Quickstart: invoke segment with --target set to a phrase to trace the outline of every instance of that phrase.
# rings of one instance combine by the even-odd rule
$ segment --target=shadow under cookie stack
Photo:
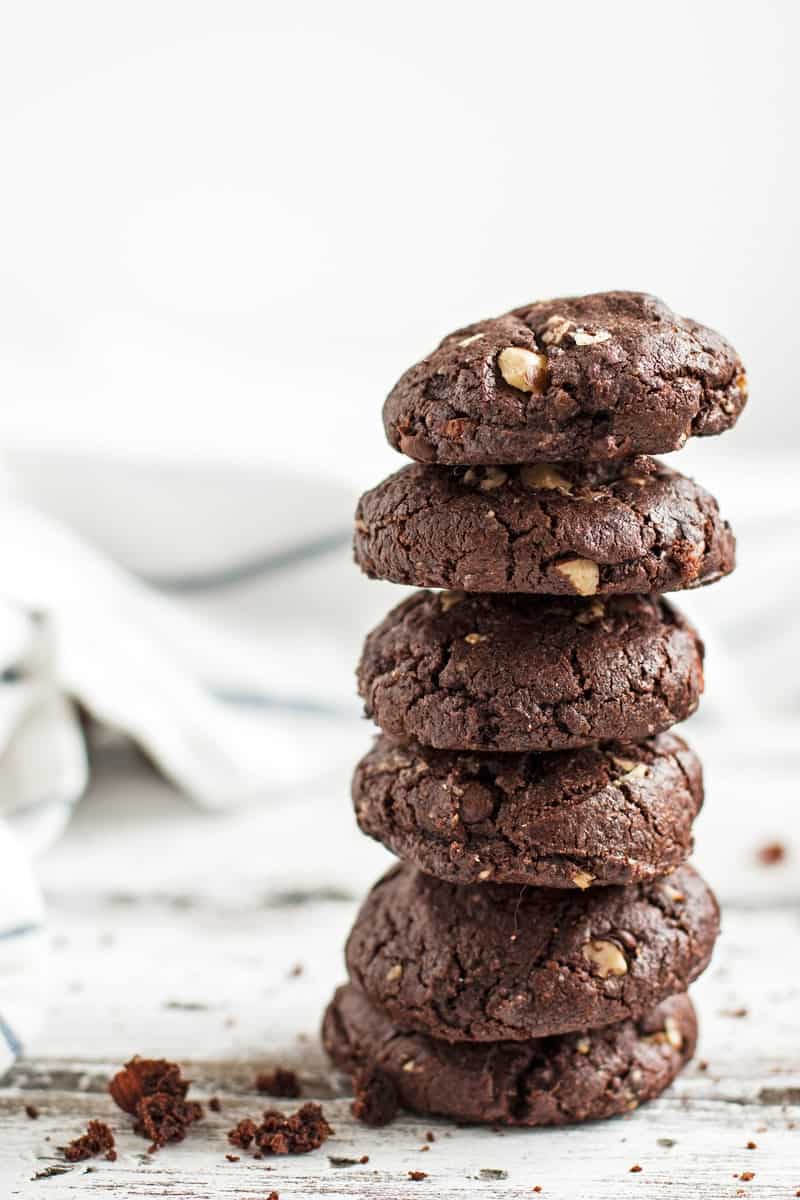
[[[719,335],[640,293],[611,293],[537,303],[457,331],[403,376],[385,402],[384,419],[390,443],[415,460],[360,499],[356,520],[355,559],[369,576],[425,589],[408,596],[367,638],[358,673],[360,694],[382,733],[355,771],[353,797],[359,826],[402,859],[371,889],[345,949],[349,980],[333,997],[322,1028],[325,1045],[337,1067],[387,1088],[409,1110],[466,1121],[545,1126],[621,1114],[662,1093],[693,1054],[698,1027],[686,989],[708,964],[720,923],[713,893],[686,861],[702,796],[701,766],[691,749],[669,729],[695,711],[703,685],[703,646],[692,626],[661,594],[713,582],[734,569],[734,539],[713,498],[694,482],[648,456],[732,427],[746,401],[745,373],[733,349]]]

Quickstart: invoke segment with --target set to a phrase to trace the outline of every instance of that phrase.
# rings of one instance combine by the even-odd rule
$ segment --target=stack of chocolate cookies
[[[423,588],[407,598],[368,636],[358,672],[360,693],[382,733],[356,770],[352,792],[359,826],[403,860],[375,885],[357,917],[345,950],[350,982],[337,991],[324,1018],[323,1038],[334,1063],[350,1073],[374,1072],[407,1109],[469,1121],[527,1125],[558,1124],[624,1112],[661,1093],[693,1053],[697,1029],[687,987],[707,966],[718,931],[718,904],[700,876],[686,862],[702,797],[701,767],[692,750],[669,729],[695,710],[703,685],[703,645],[691,625],[660,593],[712,583],[734,569],[734,539],[713,498],[694,482],[649,457],[733,426],[746,401],[745,371],[724,339],[645,294],[609,293],[537,303],[457,331],[403,376],[385,402],[384,419],[390,443],[415,460],[361,498],[356,517],[355,558],[369,576]]]

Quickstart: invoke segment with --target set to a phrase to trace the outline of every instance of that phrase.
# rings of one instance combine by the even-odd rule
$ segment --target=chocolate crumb
[[[435,1142],[435,1137],[434,1133],[429,1129],[426,1133],[426,1140],[431,1143]]]
[[[416,1181],[420,1181],[425,1179],[428,1177],[426,1172],[415,1170],[409,1170],[408,1175],[409,1179]]]
[[[380,1127],[387,1125],[396,1118],[399,1106],[396,1088],[391,1078],[377,1066],[356,1075],[353,1081],[355,1097],[351,1106],[351,1112],[356,1119],[369,1126]]]
[[[108,1125],[98,1120],[90,1120],[87,1126],[86,1133],[75,1139],[64,1148],[64,1154],[67,1161],[74,1163],[104,1154],[109,1161],[115,1161],[117,1156],[116,1152],[114,1135]]]
[[[39,1115],[39,1110],[35,1106],[31,1104],[27,1104],[24,1110],[29,1119],[34,1120],[38,1119]]]
[[[764,865],[775,865],[783,861],[786,857],[787,852],[785,846],[779,842],[773,842],[765,845],[760,848],[757,853],[758,860]]]
[[[739,1178],[744,1182],[748,1182],[755,1178],[755,1172],[751,1171],[745,1171],[740,1174]]]
[[[258,1092],[282,1098],[297,1098],[301,1096],[301,1086],[299,1078],[294,1070],[278,1066],[271,1070],[257,1075],[255,1085]]]
[[[113,1077],[108,1086],[110,1094],[119,1107],[135,1117],[134,1132],[152,1142],[147,1153],[153,1153],[169,1142],[183,1140],[190,1125],[203,1117],[203,1109],[199,1103],[185,1100],[191,1081],[183,1079],[180,1067],[175,1063],[164,1060],[150,1060],[135,1056]]]
[[[697,1069],[702,1072],[708,1071],[709,1064],[707,1060],[699,1060],[697,1063]]]
[[[757,1144],[753,1141],[747,1141],[745,1148],[749,1150],[753,1150],[757,1148]]]
[[[534,1193],[540,1193],[542,1192],[542,1188],[540,1185],[536,1185],[532,1189]]]
[[[227,1153],[225,1156],[226,1160],[230,1162],[240,1162],[240,1156]]]
[[[363,1165],[368,1163],[369,1161],[369,1156],[367,1155],[362,1155],[359,1160],[359,1163]]]
[[[279,1193],[273,1190],[268,1196],[266,1200],[280,1200]]]
[[[333,1131],[324,1116],[322,1109],[318,1104],[306,1103],[295,1113],[287,1117],[283,1113],[273,1110],[265,1111],[260,1125],[248,1118],[240,1121],[228,1134],[229,1143],[239,1148],[247,1149],[254,1144],[256,1148],[254,1157],[261,1157],[265,1154],[281,1155],[307,1153],[320,1147]]]
[[[642,1168],[640,1164],[635,1164],[629,1169],[629,1173],[638,1173],[642,1172]]]
[[[209,1099],[208,1104],[209,1110],[215,1113],[220,1113],[222,1108],[221,1103],[218,1097],[214,1096]]]

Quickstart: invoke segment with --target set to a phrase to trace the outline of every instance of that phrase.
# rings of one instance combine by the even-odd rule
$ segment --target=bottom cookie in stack
[[[465,1122],[528,1126],[557,1125],[614,1116],[631,1110],[664,1092],[694,1053],[697,1034],[695,1011],[686,995],[671,996],[643,1016],[589,1032],[567,1034],[529,1040],[486,1043],[449,1043],[418,1032],[402,1030],[350,983],[339,988],[325,1014],[322,1033],[325,1049],[338,1068],[350,1074],[378,1069],[392,1082],[399,1104],[413,1112]]]

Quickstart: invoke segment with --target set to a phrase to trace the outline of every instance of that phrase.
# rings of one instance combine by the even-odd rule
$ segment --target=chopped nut
[[[385,978],[387,982],[392,982],[401,978],[403,973],[403,966],[398,963],[392,966],[387,972]]]
[[[472,632],[464,637],[465,642],[470,645],[476,645],[484,642],[488,640],[488,635],[482,635],[476,632]]]
[[[440,594],[440,606],[442,612],[447,612],[452,608],[463,601],[466,593],[458,591],[445,591]]]
[[[472,344],[486,335],[479,331],[478,333],[468,336],[457,343],[459,348],[463,348]]]
[[[558,314],[554,314],[547,320],[544,332],[541,335],[542,342],[547,345],[559,345],[564,337],[569,331],[573,325],[572,321]]]
[[[500,372],[506,383],[518,390],[539,395],[543,395],[547,385],[547,360],[545,355],[520,347],[507,347],[500,352],[497,361]]]
[[[669,899],[674,902],[681,902],[685,900],[685,894],[679,890],[669,885],[665,885],[663,890]]]
[[[577,870],[572,876],[572,881],[579,889],[584,890],[588,889],[596,877],[591,874],[582,870]]]
[[[572,489],[572,483],[552,465],[545,463],[541,463],[522,467],[519,471],[519,478],[523,485],[532,489],[556,490],[569,495]]]
[[[575,615],[575,619],[576,623],[583,625],[592,623],[605,617],[605,606],[602,600],[596,599]]]
[[[645,763],[612,755],[612,760],[616,766],[620,768],[623,772],[621,779],[638,779],[647,777],[649,769]]]
[[[587,1055],[589,1052],[591,1047],[591,1043],[589,1039],[585,1037],[581,1037],[576,1043],[576,1051],[582,1055]]]
[[[404,1063],[402,1067],[403,1071],[408,1072],[414,1072],[416,1064],[414,1059],[409,1059]]]
[[[479,873],[477,877],[479,881],[484,881],[488,879],[492,874],[492,868],[488,868],[483,870]]]
[[[579,327],[574,330],[571,335],[576,346],[586,346],[606,342],[612,338],[612,334],[608,330],[600,329],[597,333],[592,334]]]
[[[568,580],[578,595],[588,596],[596,593],[599,585],[599,567],[595,562],[584,558],[572,558],[555,564],[555,570]]]
[[[368,530],[368,526],[361,518],[357,518],[354,523],[356,531],[367,534]]]
[[[583,957],[596,968],[599,975],[604,979],[610,976],[621,976],[627,974],[628,966],[626,957],[615,943],[605,940],[594,940],[585,944],[582,948]]]
[[[488,491],[493,490],[502,486],[506,483],[508,477],[507,473],[499,468],[493,466],[485,467],[485,474],[479,485],[481,490]]]

